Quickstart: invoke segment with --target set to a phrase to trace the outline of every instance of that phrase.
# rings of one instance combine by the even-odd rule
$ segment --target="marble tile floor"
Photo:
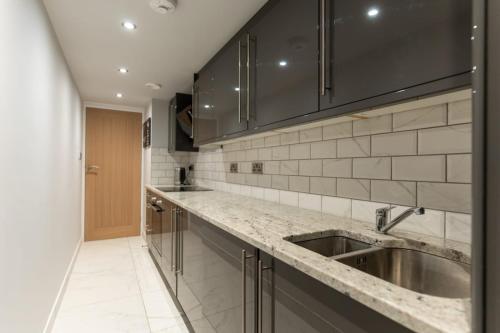
[[[109,240],[88,242],[83,243],[77,258],[71,275],[58,313],[51,333],[184,333],[188,331],[149,255],[142,237],[133,237]]]

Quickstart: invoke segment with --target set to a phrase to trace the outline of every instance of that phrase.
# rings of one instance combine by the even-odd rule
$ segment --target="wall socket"
[[[230,166],[230,173],[238,173],[238,163],[231,163]]]
[[[253,162],[252,165],[252,173],[255,174],[263,174],[263,163],[261,162]]]

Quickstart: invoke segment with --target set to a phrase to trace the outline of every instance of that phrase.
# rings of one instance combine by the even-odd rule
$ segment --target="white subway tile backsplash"
[[[301,208],[319,211],[321,211],[321,207],[322,203],[320,195],[316,195],[303,193],[299,193],[299,207]]]
[[[311,157],[311,144],[307,143],[303,144],[298,144],[290,145],[290,159],[310,159]]]
[[[309,192],[310,185],[309,181],[309,177],[299,176],[290,176],[289,179],[289,189],[290,191],[301,192]]]
[[[299,173],[299,161],[295,160],[289,160],[287,161],[281,161],[280,168],[280,174],[283,175],[298,175]]]
[[[353,123],[354,122],[350,121],[349,122],[345,122],[326,126],[323,127],[323,140],[328,140],[341,138],[352,137],[353,133]]]
[[[418,137],[418,151],[420,155],[429,154],[442,154],[465,153],[470,153],[472,149],[472,135],[471,124],[465,124],[421,130],[419,130]]]
[[[352,218],[360,221],[373,223],[374,230],[375,230],[376,210],[384,207],[388,207],[388,205],[384,203],[381,203],[368,201],[352,200]]]
[[[370,180],[360,179],[353,179],[337,178],[337,195],[341,197],[364,200],[370,200]]]
[[[264,189],[264,199],[268,201],[279,203],[279,190],[271,189],[266,189],[268,188]]]
[[[322,160],[300,160],[299,163],[299,174],[303,176],[321,176],[322,174]]]
[[[391,132],[392,128],[392,114],[389,114],[376,117],[354,121],[353,126],[353,135],[356,136],[371,135],[380,133],[384,133]]]
[[[429,156],[417,156],[395,157],[392,158],[392,179],[397,180],[410,180],[423,181],[446,182],[446,155],[431,155]]]
[[[281,145],[286,145],[299,143],[300,142],[299,137],[299,132],[289,132],[291,133],[286,133],[281,135]]]
[[[335,177],[352,178],[352,159],[324,159],[323,162],[323,176],[328,177]]]
[[[470,245],[471,241],[472,226],[471,221],[472,220],[471,215],[467,214],[462,214],[456,213],[446,212],[446,239],[462,242],[469,243]]]
[[[370,156],[370,136],[366,136],[362,137],[358,137],[342,139],[337,140],[337,155],[339,158],[346,157],[366,157]]]
[[[383,158],[353,158],[353,178],[378,179],[391,179],[391,158],[381,157]]]
[[[466,183],[471,183],[472,171],[472,154],[461,154],[457,155],[447,155],[447,182]]]
[[[459,124],[464,123],[468,123],[472,122],[472,100],[463,100],[461,101],[452,102],[448,104],[448,125]]]
[[[337,182],[336,184],[336,178],[316,177],[310,177],[310,192],[314,194],[327,195],[332,196],[336,196],[337,192],[336,191]]]
[[[272,159],[275,160],[288,160],[290,155],[289,154],[289,146],[279,146],[277,147],[273,147],[272,150]]]
[[[296,192],[284,191],[280,191],[280,203],[286,205],[298,207],[299,201],[299,194]]]
[[[271,187],[274,189],[284,190],[288,190],[289,183],[289,179],[288,176],[276,175],[272,175],[272,183]]]
[[[322,139],[322,127],[315,127],[317,128],[313,128],[300,131],[300,142],[303,143],[308,142],[321,141]]]
[[[445,212],[428,209],[426,209],[424,215],[418,215],[414,214],[405,219],[402,223],[398,224],[393,230],[396,232],[400,230],[408,232],[412,232],[437,237],[444,238],[445,230]],[[392,206],[393,208],[390,213],[391,220],[393,219],[402,213],[407,209],[413,207],[403,206]]]
[[[371,151],[372,156],[386,156],[409,155],[417,155],[417,131],[405,131],[403,132],[391,133],[385,134],[375,135],[371,137],[372,142]]]
[[[352,215],[351,205],[352,207],[351,199],[342,198],[327,196],[322,196],[322,212],[325,213],[334,215],[342,217],[350,218]]]
[[[368,118],[351,121],[348,116],[292,129],[277,130],[260,136],[225,145],[223,149],[201,148],[200,153],[170,155],[166,148],[152,150],[152,171],[156,172],[151,182],[169,184],[173,183],[173,167],[195,164],[194,178],[198,184],[233,193],[243,194],[256,198],[298,206],[374,223],[376,208],[392,205],[399,206],[391,212],[392,217],[406,207],[418,205],[426,208],[427,213],[422,216],[413,216],[394,229],[412,233],[418,233],[460,241],[469,241],[471,194],[471,100],[463,100],[467,95],[446,94],[450,97],[434,97],[361,113]],[[263,175],[251,174],[251,162],[263,161]],[[229,164],[235,162],[239,164],[239,173],[230,173]]]
[[[396,113],[393,116],[393,129],[395,132],[398,131],[416,129],[432,127],[443,126],[447,125],[447,108],[446,104],[437,105],[425,108],[402,112]]]
[[[434,183],[419,182],[417,186],[418,200],[418,206],[426,207],[454,212],[469,213],[471,212],[471,184]]]
[[[328,141],[323,141],[311,143],[310,150],[310,158],[314,159],[329,158],[335,158],[337,153],[336,151],[337,147],[336,140],[326,140]]]
[[[415,206],[416,204],[416,182],[396,181],[391,181],[371,180],[371,200],[379,202],[383,202],[392,203],[400,205]]]

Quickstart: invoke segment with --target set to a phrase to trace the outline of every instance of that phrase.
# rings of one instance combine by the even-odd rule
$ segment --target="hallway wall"
[[[81,205],[82,187],[81,183],[82,111],[80,96],[67,65],[42,2],[38,0],[1,0],[0,5],[0,148],[1,155],[0,172],[0,296],[0,332],[21,333],[42,332],[46,324],[73,255],[81,239]]]

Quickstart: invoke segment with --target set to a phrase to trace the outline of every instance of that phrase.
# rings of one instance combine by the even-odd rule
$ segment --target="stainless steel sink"
[[[351,252],[370,248],[370,244],[369,244],[343,236],[331,235],[325,235],[325,233],[318,234],[315,234],[299,236],[292,236],[284,239],[295,244],[327,257],[331,257]]]
[[[470,297],[470,266],[444,258],[414,250],[394,248],[371,248],[371,249],[337,257],[335,259],[347,265],[402,287],[408,289],[421,293],[436,296],[451,298],[466,298]]]

